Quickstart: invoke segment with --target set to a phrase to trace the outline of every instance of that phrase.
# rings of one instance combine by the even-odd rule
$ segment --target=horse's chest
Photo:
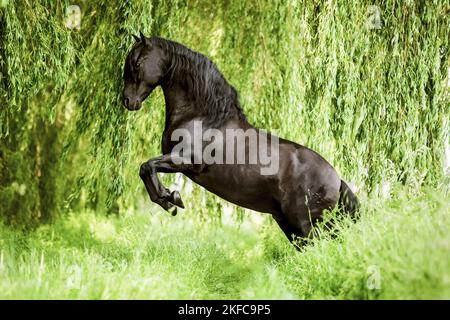
[[[163,154],[169,154],[172,150],[174,146],[175,146],[177,142],[174,142],[172,138],[172,136],[173,130],[165,130],[163,134],[161,143],[162,151]]]
[[[162,149],[163,154],[169,154],[175,146],[180,143],[186,147],[188,147],[188,141],[192,141],[195,135],[194,126],[194,121],[176,121],[173,123],[171,123],[165,127],[163,134],[161,143]]]
[[[170,142],[170,136],[166,134],[163,134],[162,141],[161,140],[162,152],[164,154],[169,154],[172,148]]]

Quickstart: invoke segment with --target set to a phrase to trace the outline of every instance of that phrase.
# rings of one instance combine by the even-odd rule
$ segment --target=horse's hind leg
[[[313,239],[316,235],[314,228],[314,223],[322,218],[322,208],[316,207],[308,207],[305,197],[299,196],[294,196],[287,199],[280,204],[285,222],[284,223],[289,226],[290,230],[295,230],[296,242],[301,245],[307,244],[308,240]]]
[[[301,236],[302,234],[300,230],[294,227],[280,214],[276,215],[273,215],[274,220],[275,220],[288,239],[294,246],[297,250],[301,250],[302,243]]]

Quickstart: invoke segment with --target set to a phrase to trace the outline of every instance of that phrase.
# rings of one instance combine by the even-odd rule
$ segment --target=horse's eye
[[[138,68],[139,68],[141,64],[141,63],[139,60],[138,63],[137,61],[135,65],[137,69]]]

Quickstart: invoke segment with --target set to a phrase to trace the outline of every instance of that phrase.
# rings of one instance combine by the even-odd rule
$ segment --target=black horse
[[[181,172],[195,182],[228,201],[250,209],[271,214],[291,242],[297,243],[295,239],[308,239],[314,236],[313,228],[317,222],[322,220],[323,210],[331,210],[338,205],[345,212],[354,216],[359,207],[358,200],[347,185],[338,175],[332,166],[317,153],[301,145],[270,135],[266,139],[262,139],[264,132],[254,127],[247,121],[240,104],[236,90],[228,83],[212,61],[203,55],[193,51],[178,43],[157,37],[147,38],[141,33],[126,59],[124,69],[124,82],[123,103],[128,110],[139,110],[143,102],[157,86],[161,86],[164,94],[166,105],[165,127],[162,139],[162,155],[143,163],[140,168],[140,176],[144,183],[151,200],[175,216],[177,207],[185,208],[178,191],[171,192],[161,184],[157,176],[158,172],[170,173]],[[208,163],[201,158],[207,146],[203,140],[200,148],[193,146],[194,152],[172,152],[178,142],[173,139],[173,133],[180,129],[195,136],[195,121],[202,123],[202,133],[214,128],[216,134],[226,134],[226,130],[236,130],[256,133],[258,147],[267,147],[269,155],[277,158],[278,167],[276,171],[269,174],[262,174],[262,164],[260,160],[255,163]],[[244,148],[246,160],[258,151],[247,138],[239,144]],[[215,138],[217,150],[225,150],[224,154],[234,153],[234,147],[220,146],[222,142]]]

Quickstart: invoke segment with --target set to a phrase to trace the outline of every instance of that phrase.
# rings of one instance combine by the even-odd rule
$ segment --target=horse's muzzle
[[[123,100],[123,103],[126,108],[131,111],[136,111],[140,109],[142,105],[140,100],[139,99],[135,99],[134,101],[130,98],[129,97],[125,97]]]

